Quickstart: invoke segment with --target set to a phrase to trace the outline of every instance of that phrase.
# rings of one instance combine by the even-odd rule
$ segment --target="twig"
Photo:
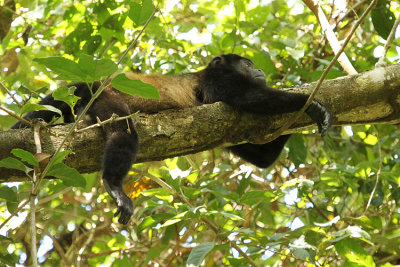
[[[132,248],[123,249],[119,249],[104,251],[97,253],[92,253],[84,254],[83,253],[82,258],[88,259],[89,258],[97,258],[101,256],[108,255],[115,253],[124,254],[122,253],[133,252],[138,252],[147,253],[148,251],[148,250],[144,248],[130,247]]]
[[[0,110],[4,111],[5,112],[9,115],[17,119],[23,123],[27,125],[31,125],[31,122],[25,119],[20,117],[10,110],[4,107],[1,107],[0,105]]]
[[[352,6],[348,10],[345,14],[345,15],[340,18],[340,20],[338,20],[332,28],[332,30],[335,30],[338,25],[339,25],[340,21],[344,20],[347,17],[351,14],[354,13],[354,14],[357,18],[358,16],[356,9],[362,8],[360,6],[366,2],[368,1],[366,0],[362,0]]]
[[[116,114],[113,114],[109,119],[102,121],[98,120],[98,123],[90,125],[90,126],[81,129],[77,129],[74,131],[79,132],[83,132],[90,129],[98,127],[103,127],[103,125],[114,122],[128,119],[136,116],[139,112],[136,112],[132,114],[126,116],[120,117]]]
[[[195,206],[190,202],[182,195],[181,195],[174,189],[169,185],[161,179],[149,173],[146,173],[145,175],[165,189],[173,196],[179,199],[194,210]],[[229,243],[229,245],[237,250],[239,254],[247,260],[252,266],[257,267],[258,265],[255,261],[242,250],[241,250],[239,246],[232,241],[225,237],[220,236],[221,239],[224,239],[225,242]],[[217,226],[206,218],[202,216],[201,219],[203,222],[209,226],[211,230],[215,232],[218,237],[219,233],[219,230]],[[138,169],[134,168],[132,170],[139,173],[142,173],[142,171]]]
[[[39,230],[40,229],[48,236],[52,239],[54,246],[54,247],[59,254],[61,258],[62,262],[64,262],[64,264],[69,264],[65,256],[65,253],[63,248],[56,238],[52,235],[50,233],[45,227],[42,227],[38,226]]]
[[[395,34],[397,28],[400,22],[400,17],[399,15],[395,22],[387,39],[385,44],[384,49],[381,56],[378,61],[376,65],[379,66],[383,65],[385,61],[386,55],[393,41]]]
[[[0,82],[0,85],[13,100],[21,109],[22,105],[22,104],[17,101],[14,96],[4,84],[1,80]]]
[[[378,184],[382,168],[382,150],[378,132],[375,126],[373,124],[372,128],[373,127],[376,133],[378,147],[379,157],[379,165],[378,170],[376,174],[376,179],[374,187],[371,193],[367,204],[365,209],[363,213],[365,215],[369,207],[373,197],[376,191]]]
[[[302,108],[302,109],[295,114],[279,129],[263,142],[269,142],[276,139],[294,123],[305,111],[312,102],[321,86],[328,73],[346,47],[357,28],[376,4],[377,0],[372,0],[370,4],[366,10],[357,22],[353,27],[350,33],[347,37],[342,47],[332,60],[321,76],[316,86],[313,90],[308,99],[306,103]]]
[[[71,185],[70,187],[67,187],[61,190],[60,191],[53,194],[40,199],[40,200],[37,204],[37,206],[41,206],[59,197],[59,196],[64,194],[68,192],[72,189]]]
[[[77,258],[76,259],[76,266],[79,267],[81,266],[81,261],[83,252],[84,252],[86,247],[92,242],[95,232],[96,231],[90,231],[89,237],[86,240],[81,248],[79,249]]]
[[[75,130],[78,124],[89,109],[95,100],[102,92],[103,91],[110,80],[112,75],[109,75],[104,81],[96,92],[89,101],[84,110],[80,113],[70,129],[67,133],[65,137],[61,142],[59,146],[54,154],[55,155],[59,153],[61,150],[66,141],[72,134]],[[118,61],[117,64],[119,65],[126,56],[128,52],[134,45],[137,41],[148,25],[154,16],[157,10],[155,8],[152,14],[148,19],[142,29],[131,43]],[[54,155],[53,157],[50,160],[41,174],[40,179],[43,179],[46,175],[55,159]],[[37,187],[36,190],[38,189]]]
[[[0,229],[2,229],[9,221],[25,207],[29,202],[29,198],[27,199],[25,199],[25,201],[21,203],[17,209],[0,225]]]
[[[358,73],[353,66],[348,58],[345,53],[339,53],[341,50],[341,46],[334,32],[333,31],[331,26],[322,9],[318,3],[317,5],[317,1],[307,0],[303,0],[307,6],[311,9],[319,21],[323,31],[331,47],[335,54],[339,54],[338,61],[346,73],[350,75],[356,74]]]
[[[36,224],[35,209],[35,205],[36,195],[35,188],[37,185],[38,180],[37,179],[38,172],[40,172],[39,168],[34,168],[34,172],[32,178],[32,185],[30,197],[30,226],[31,242],[31,246],[32,264],[34,267],[38,266],[37,252],[36,237]],[[34,139],[36,147],[36,153],[38,154],[42,152],[40,137],[40,124],[37,120],[35,123],[34,121]]]

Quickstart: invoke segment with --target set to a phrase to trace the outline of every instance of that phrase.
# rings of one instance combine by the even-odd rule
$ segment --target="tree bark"
[[[257,115],[236,111],[224,103],[216,103],[180,110],[168,110],[153,115],[139,114],[134,118],[135,126],[140,138],[140,150],[138,155],[137,162],[153,161],[202,151],[218,147],[265,139],[272,133],[281,127],[286,120],[290,118],[291,114],[272,116]],[[400,122],[400,65],[393,65],[383,68],[378,68],[361,74],[325,81],[316,97],[332,111],[334,125],[378,124],[376,123],[395,124]],[[101,129],[96,128],[81,132],[77,132],[64,144],[64,150],[72,150],[76,154],[68,156],[65,163],[83,173],[88,173],[101,170],[101,161],[104,145]],[[35,147],[31,128],[20,130],[9,130],[0,132],[0,159],[11,156],[10,151],[14,148],[21,148],[35,154]],[[67,130],[72,125],[59,125],[42,128],[41,137],[43,152],[52,154],[63,139]],[[21,180],[24,174],[15,170],[0,168],[0,182]],[[299,132],[317,126],[304,114],[300,119],[287,133]],[[308,93],[313,89],[314,84],[285,90]]]

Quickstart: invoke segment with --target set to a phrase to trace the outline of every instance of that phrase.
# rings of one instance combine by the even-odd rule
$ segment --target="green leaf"
[[[150,17],[152,14],[154,10],[154,8],[152,0],[143,0],[142,5],[140,5],[137,3],[132,2],[130,6],[130,8],[128,16],[135,24],[137,26],[144,24]]]
[[[246,205],[250,205],[251,206],[256,204],[262,201],[265,201],[269,199],[267,198],[275,197],[275,195],[273,193],[265,191],[259,191],[253,190],[255,191],[250,191],[245,193],[240,199],[240,203],[242,203]]]
[[[56,154],[54,158],[53,164],[55,165],[59,163],[62,163],[63,159],[64,161],[66,157],[67,156],[71,154],[74,154],[74,152],[69,150],[64,150],[66,151],[62,151]]]
[[[265,74],[271,75],[272,73],[276,73],[277,71],[275,67],[275,63],[271,60],[271,58],[270,54],[266,52],[261,52],[263,53],[259,53],[249,54],[247,55],[249,59],[251,59],[254,63],[255,67],[263,70]]]
[[[4,167],[4,168],[20,170],[26,173],[30,171],[31,169],[26,166],[20,161],[14,158],[8,157],[9,158],[2,159],[0,162],[0,167]]]
[[[295,248],[293,251],[293,255],[297,258],[305,260],[307,260],[307,258],[310,258],[310,255],[306,249],[299,248]]]
[[[293,134],[289,141],[288,148],[289,146],[289,156],[295,165],[298,166],[302,163],[304,163],[306,159],[307,153],[307,149],[304,143],[303,137],[299,134]]]
[[[86,183],[86,181],[84,177],[75,169],[69,167],[62,163],[58,163],[58,164],[53,165],[50,169],[47,175],[49,176],[53,176],[58,178],[61,179],[66,186],[76,186],[85,187]]]
[[[159,246],[155,246],[150,248],[148,251],[146,255],[146,262],[153,259],[154,258],[158,257],[161,253],[163,251],[169,246],[165,245],[161,245]]]
[[[347,238],[340,241],[335,244],[336,251],[337,251],[339,255],[346,259],[349,263],[356,264],[353,266],[365,266],[372,267],[376,266],[373,259],[371,255],[365,251],[363,247],[357,242],[351,238]]]
[[[85,44],[83,48],[86,52],[87,54],[92,55],[100,46],[102,41],[102,37],[99,35],[93,35],[95,36],[91,36],[90,38]]]
[[[6,206],[7,204],[7,210],[11,213],[12,213],[18,209],[18,202],[7,201]]]
[[[188,213],[188,211],[185,211],[181,213],[166,221],[162,226],[162,227],[166,227],[177,223],[181,221],[185,218]]]
[[[118,90],[124,93],[131,95],[139,95],[140,97],[147,98],[160,99],[160,97],[158,91],[153,85],[146,83],[143,82],[139,80],[134,80],[127,78],[125,74],[118,74],[111,82],[112,86]]]
[[[215,242],[206,242],[200,244],[194,248],[192,250],[188,258],[187,262],[187,266],[192,267],[201,265],[206,255],[214,248],[215,244]]]
[[[28,103],[24,105],[21,110],[21,114],[22,114],[34,111],[41,110],[48,110],[52,111],[61,115],[62,114],[60,110],[52,106],[48,105],[44,105],[29,103]]]
[[[207,212],[207,214],[218,214],[223,216],[232,220],[239,220],[243,221],[246,220],[241,217],[231,213],[228,213],[224,211],[218,212],[220,211],[209,211],[211,212]]]
[[[0,236],[0,241],[7,241],[14,242],[12,238],[1,235]]]
[[[82,73],[82,71],[79,67],[77,63],[71,60],[67,59],[63,57],[44,57],[42,58],[37,58],[33,59],[40,64],[44,65],[49,69],[58,75],[57,79],[61,80],[80,81],[84,81],[86,77],[85,73]]]
[[[154,196],[158,195],[163,196],[167,196],[171,194],[166,189],[162,188],[152,188],[154,189],[149,189],[142,192],[141,193],[142,195],[147,196]]]
[[[31,153],[22,149],[16,148],[11,151],[11,153],[17,157],[18,157],[23,161],[33,166],[39,166],[39,164],[38,162]]]
[[[5,186],[1,186],[3,187],[0,187],[0,198],[4,199],[8,201],[14,202],[18,202],[18,200],[17,193],[9,187]]]
[[[145,229],[153,226],[157,224],[159,222],[155,220],[155,219],[150,216],[147,217],[146,216],[138,226],[136,231],[138,235]]]
[[[16,255],[12,254],[4,254],[0,253],[0,262],[4,263],[5,265],[14,266],[18,263],[18,257]]]
[[[82,73],[86,74],[84,79],[81,81],[92,82],[100,79],[103,77],[108,76],[116,72],[118,68],[118,67],[112,60],[108,59],[96,59],[93,57],[85,54],[81,54],[79,58],[79,60],[78,65]]]
[[[372,10],[371,15],[372,20],[374,27],[377,32],[383,39],[387,39],[394,24],[396,18],[392,11],[384,5],[378,6]]]
[[[58,88],[54,91],[53,91],[52,95],[55,100],[62,101],[68,104],[68,105],[71,109],[72,112],[74,107],[76,103],[80,98],[74,95],[74,90],[75,92],[76,87],[72,86],[73,87],[65,87],[67,86]]]

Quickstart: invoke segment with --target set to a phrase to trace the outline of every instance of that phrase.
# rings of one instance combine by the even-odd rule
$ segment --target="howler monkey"
[[[309,96],[304,94],[287,92],[270,88],[266,84],[266,77],[262,70],[254,68],[252,61],[234,54],[228,54],[215,57],[204,70],[198,72],[172,76],[146,75],[127,73],[127,77],[133,79],[139,79],[156,87],[159,91],[161,100],[145,99],[138,96],[130,96],[118,91],[109,85],[95,101],[88,111],[92,121],[96,123],[96,116],[101,120],[109,119],[113,113],[124,117],[137,111],[148,113],[152,113],[171,108],[183,108],[221,101],[226,103],[236,109],[253,113],[272,115],[298,111],[306,102]],[[103,130],[105,137],[105,147],[103,159],[103,181],[108,192],[115,201],[118,207],[115,216],[120,215],[119,222],[126,225],[133,213],[133,206],[131,201],[122,189],[123,179],[134,162],[138,151],[138,136],[134,128],[133,120],[115,122],[104,125]],[[255,165],[264,168],[272,164],[279,155],[290,135],[284,135],[269,143],[263,144],[246,144],[236,145],[228,148],[235,154]],[[318,124],[320,134],[324,136],[331,125],[331,115],[328,109],[315,99],[305,112]],[[81,97],[75,106],[76,114],[86,105],[91,97],[91,93],[86,83],[76,83],[75,95]],[[48,95],[39,104],[51,105],[61,110],[66,123],[73,121],[73,115],[68,105],[63,102],[54,100],[52,96]],[[25,118],[41,118],[48,122],[59,114],[49,111],[35,111],[27,114]],[[100,82],[95,82],[92,87],[92,91],[96,91],[100,87]],[[12,127],[17,128],[26,127],[19,122]]]

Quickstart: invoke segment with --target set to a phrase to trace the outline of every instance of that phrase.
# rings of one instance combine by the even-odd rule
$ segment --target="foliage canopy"
[[[114,205],[102,186],[98,174],[81,174],[61,162],[71,152],[61,152],[53,162],[49,173],[59,179],[42,181],[37,193],[36,216],[39,261],[42,266],[147,266],[219,266],[223,265],[248,266],[253,262],[261,266],[278,264],[297,266],[330,265],[367,266],[400,264],[400,189],[399,134],[397,125],[363,125],[333,128],[324,140],[312,132],[294,135],[276,164],[268,169],[258,169],[219,149],[153,163],[134,165],[125,188],[134,200],[135,213],[128,227],[120,226],[113,217]],[[29,111],[50,108],[36,104],[49,91],[73,107],[76,100],[61,81],[92,81],[112,74],[117,70],[173,74],[200,70],[215,55],[233,52],[248,57],[267,74],[268,83],[273,86],[287,87],[317,80],[334,55],[313,13],[302,1],[210,0],[203,1],[185,0],[166,1],[138,0],[113,1],[3,0],[0,7],[1,75],[0,104],[20,116]],[[364,21],[345,51],[357,71],[362,72],[373,68],[400,11],[399,2],[380,0],[368,18]],[[29,204],[0,229],[0,264],[32,264],[28,214]],[[368,5],[370,1],[319,1],[340,40],[345,38],[349,28]],[[0,222],[4,222],[31,195],[32,182],[4,184],[0,186]],[[17,149],[12,152],[15,157],[0,161],[0,167],[19,169],[28,173],[40,164],[40,159],[23,150]],[[156,14],[145,28],[140,40],[118,66],[118,60],[155,10]],[[390,63],[400,60],[400,39],[396,38],[388,52],[387,59]],[[0,130],[7,130],[16,120],[11,115],[0,113]],[[347,75],[337,63],[327,77],[332,78]],[[157,93],[142,83],[139,87],[149,97],[157,97]],[[117,76],[116,85],[126,86],[123,76]],[[161,187],[156,182],[158,177],[170,186]]]

